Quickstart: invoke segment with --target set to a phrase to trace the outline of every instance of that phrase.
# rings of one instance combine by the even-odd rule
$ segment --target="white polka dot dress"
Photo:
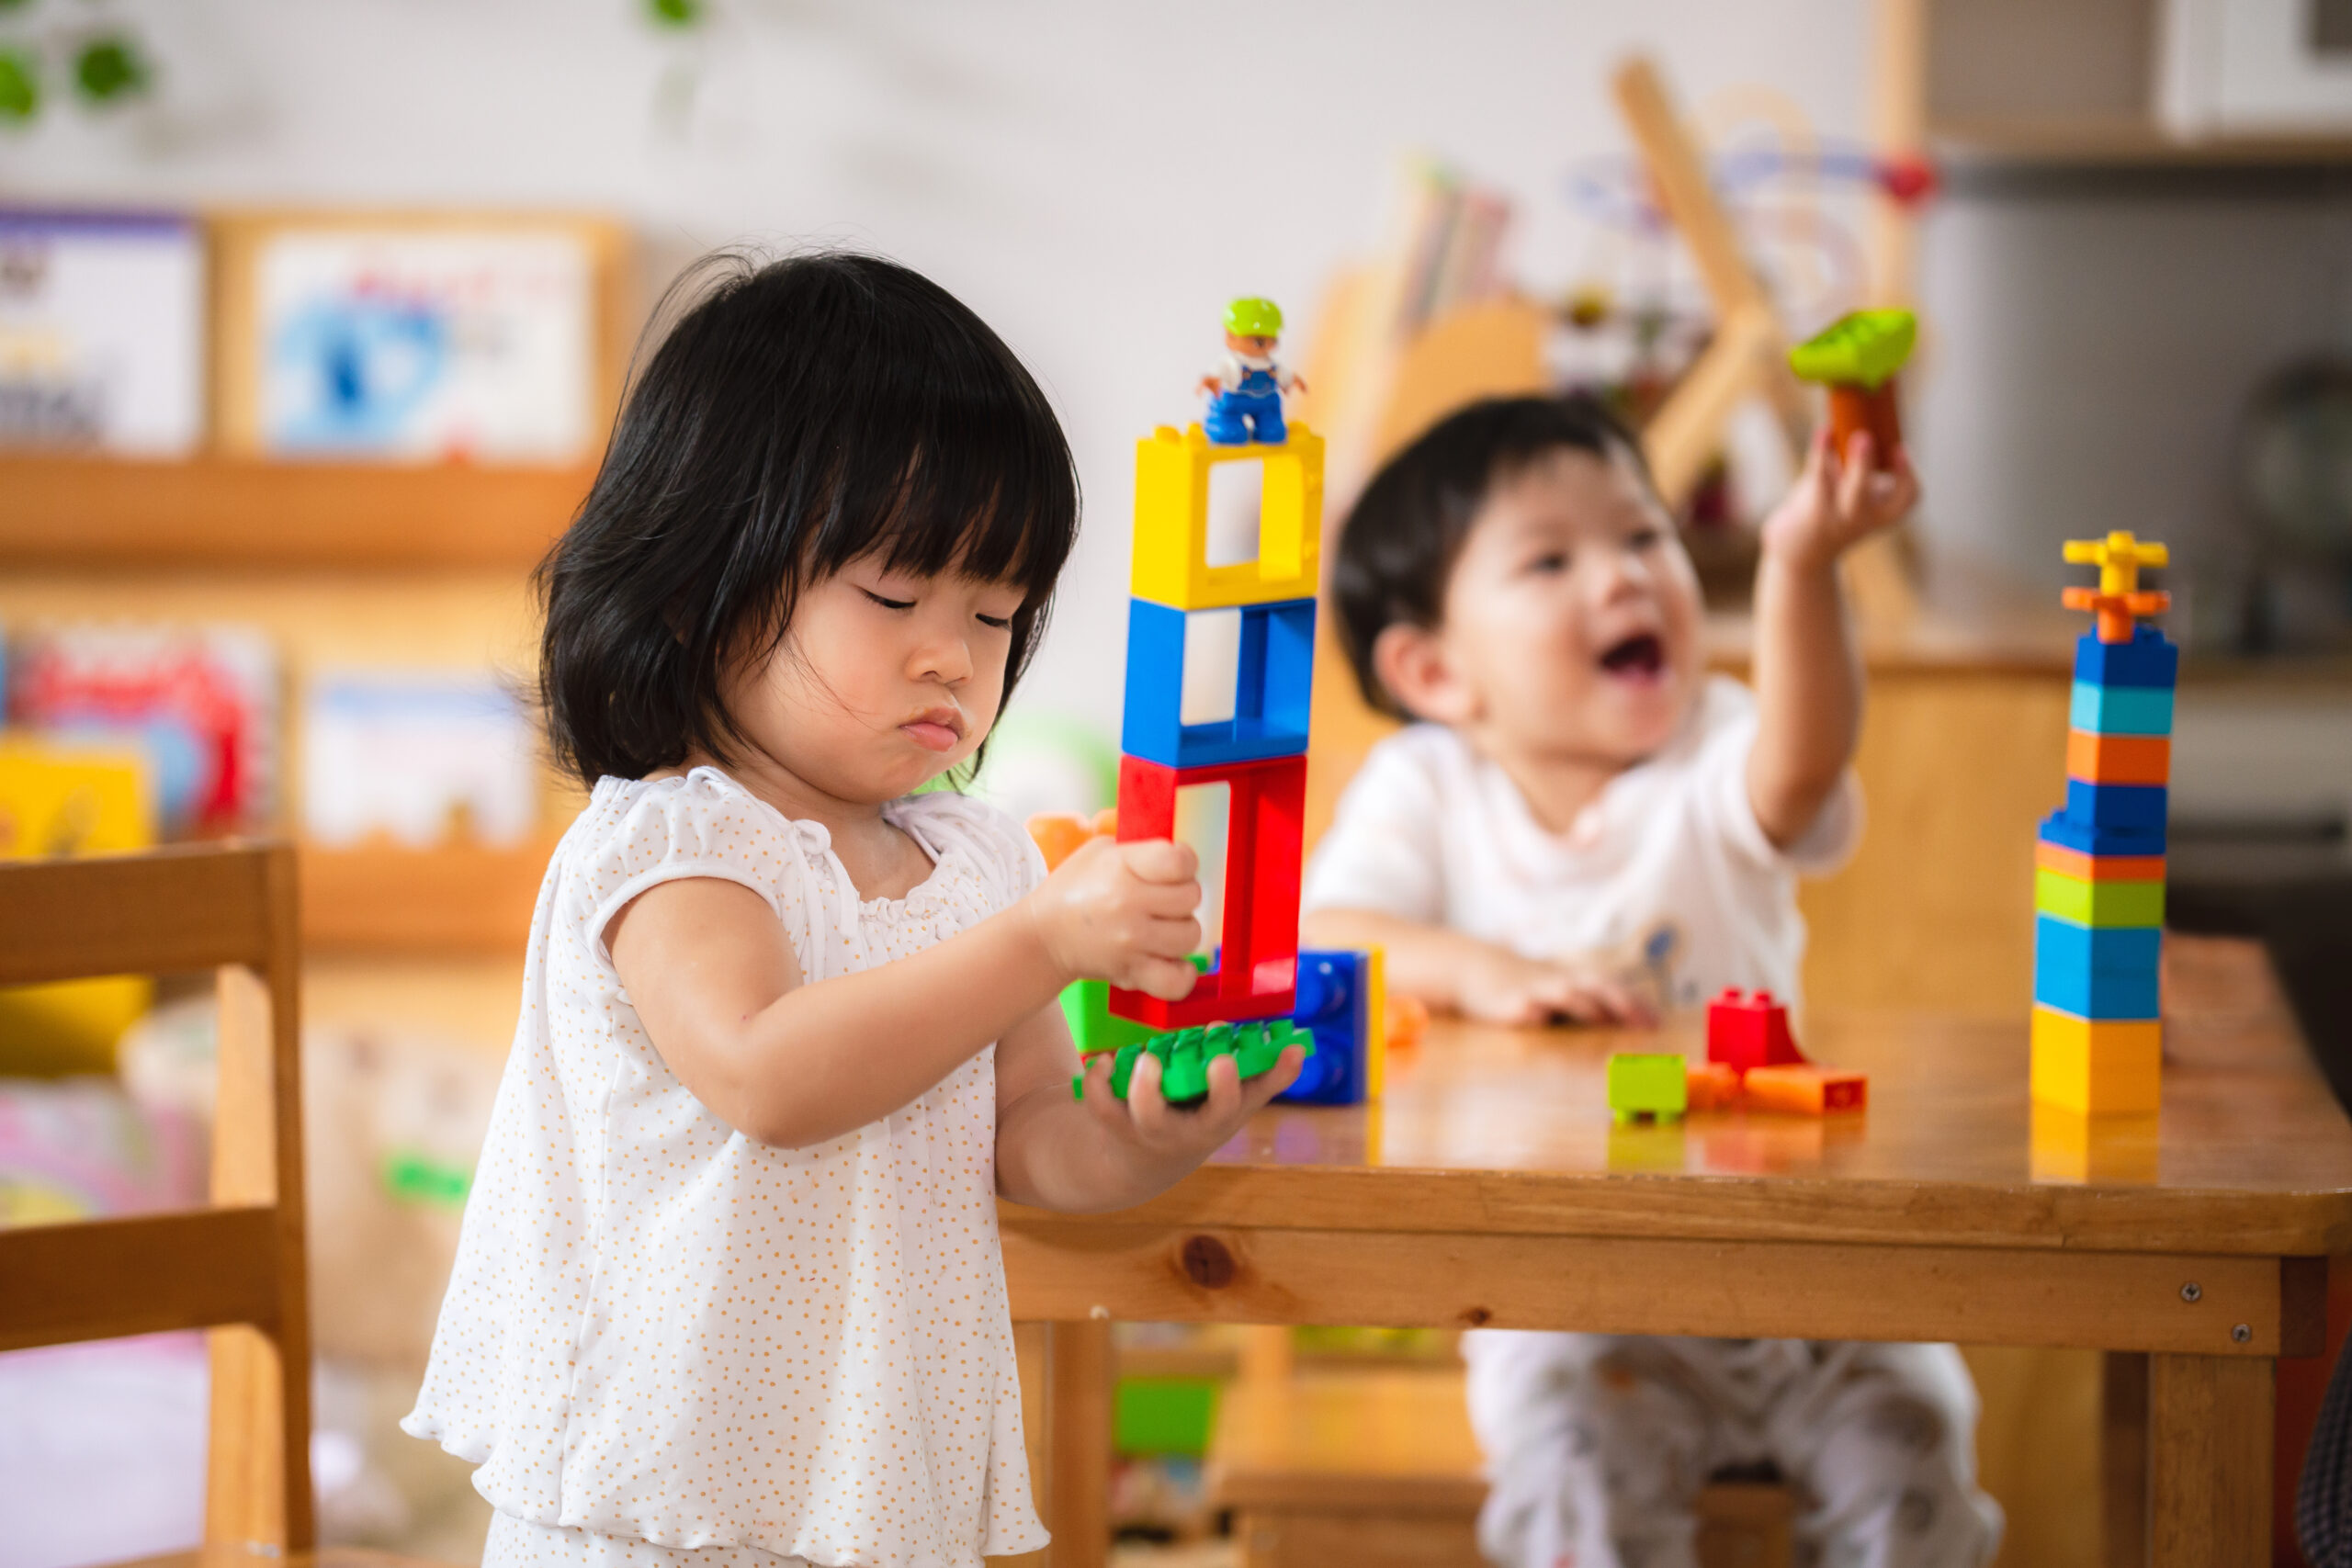
[[[885,809],[937,863],[905,899],[860,901],[821,825],[788,820],[714,768],[677,779],[603,782],[556,852],[535,916],[520,1022],[478,1170],[425,1382],[405,1428],[478,1465],[474,1484],[499,1511],[488,1562],[588,1568],[778,1568],[781,1563],[960,1568],[1046,1544],[1031,1500],[994,1200],[993,1046],[892,1115],[822,1145],[795,1151],[763,1145],[727,1127],[668,1071],[629,1004],[603,944],[604,926],[628,899],[665,879],[718,876],[752,888],[775,908],[810,983],[903,957],[972,926],[1032,887],[1045,870],[1026,835],[1001,812],[949,793],[910,797]]]

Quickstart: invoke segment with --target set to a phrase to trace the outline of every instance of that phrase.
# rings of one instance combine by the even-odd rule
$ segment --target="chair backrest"
[[[212,1377],[206,1541],[279,1551],[311,1550],[316,1538],[309,1463],[310,1352],[299,1083],[299,943],[294,851],[282,843],[185,846],[130,856],[0,863],[0,986],[122,974],[217,972],[220,1045],[209,1209],[0,1231],[0,1349],[208,1327]]]

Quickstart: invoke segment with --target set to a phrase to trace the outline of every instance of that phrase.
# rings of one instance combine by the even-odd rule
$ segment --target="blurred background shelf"
[[[306,950],[315,953],[424,956],[520,956],[525,949],[537,894],[557,838],[552,834],[513,848],[462,843],[419,851],[380,841],[345,849],[304,845],[299,857],[302,926]]]
[[[564,527],[594,479],[592,467],[539,468],[281,462],[214,457],[156,462],[75,457],[0,457],[0,561],[12,565],[142,567],[182,565],[251,568],[530,568]]]

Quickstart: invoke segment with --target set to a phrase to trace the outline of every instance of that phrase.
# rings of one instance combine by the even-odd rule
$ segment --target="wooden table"
[[[1372,1108],[1270,1110],[1200,1171],[1148,1206],[1111,1215],[1075,1218],[1004,1204],[1001,1214],[1014,1318],[1047,1324],[1045,1484],[1057,1568],[1104,1561],[1110,1321],[1228,1321],[1932,1340],[2106,1350],[2106,1560],[2213,1568],[2269,1562],[2273,1359],[2321,1348],[2325,1258],[2352,1245],[2352,1129],[2312,1068],[2256,948],[2176,937],[2167,949],[2167,1068],[2161,1115],[2090,1122],[2029,1105],[2025,1023],[1823,1013],[1799,1025],[1814,1057],[1871,1074],[1869,1111],[1834,1120],[1712,1113],[1676,1126],[1612,1128],[1604,1108],[1602,1064],[1611,1049],[1702,1049],[1695,1020],[1654,1034],[1504,1031],[1441,1023],[1419,1049],[1391,1057],[1386,1099]]]

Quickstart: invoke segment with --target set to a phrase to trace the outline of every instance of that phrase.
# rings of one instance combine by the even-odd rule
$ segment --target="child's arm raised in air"
[[[1814,440],[1804,472],[1762,528],[1762,553],[1756,581],[1754,680],[1759,725],[1747,764],[1747,791],[1759,825],[1773,844],[1784,849],[1804,836],[1829,798],[1855,750],[1862,705],[1862,673],[1851,637],[1838,576],[1840,557],[1855,543],[1893,525],[1915,505],[1920,491],[1905,455],[1898,446],[1887,469],[1874,469],[1870,437],[1857,433],[1843,456],[1832,452],[1826,424]]]
[[[615,968],[663,1061],[703,1104],[730,1126],[764,1143],[798,1148],[829,1140],[905,1106],[979,1050],[1035,1014],[1071,979],[1088,976],[1170,998],[1185,994],[1195,979],[1186,957],[1199,942],[1197,863],[1190,849],[1165,840],[1111,844],[1077,854],[1025,897],[967,931],[905,958],[806,986],[789,938],[764,901],[742,886],[714,878],[683,878],[657,885],[629,903],[606,926]]]
[[[1419,998],[1430,1007],[1485,1022],[1523,1027],[1560,1021],[1646,1025],[1656,1021],[1651,1008],[1636,991],[1597,967],[1568,962],[1535,960],[1461,931],[1367,909],[1330,908],[1311,912],[1302,922],[1302,940],[1314,946],[1348,949],[1384,947],[1387,987],[1396,993]]]

